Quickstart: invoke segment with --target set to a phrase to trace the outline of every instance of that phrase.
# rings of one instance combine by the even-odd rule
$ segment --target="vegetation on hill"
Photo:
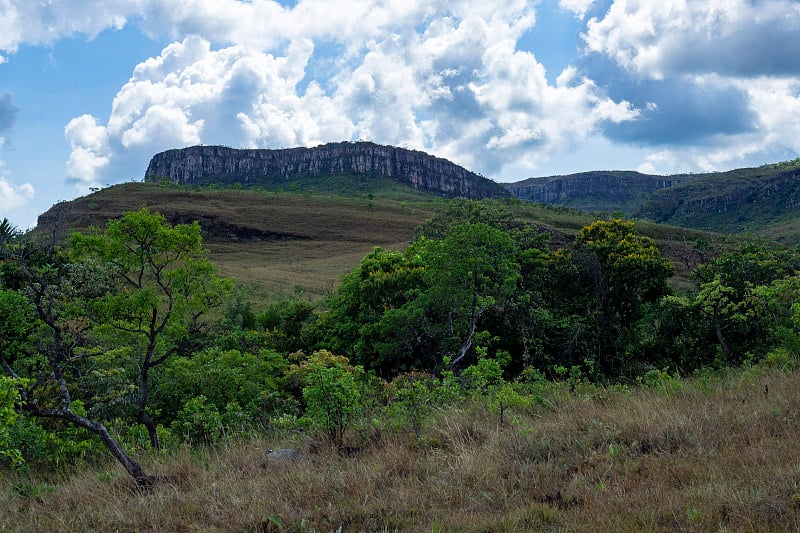
[[[625,171],[597,171],[543,178],[534,178],[505,185],[516,197],[552,205],[559,205],[580,209],[587,212],[624,213],[632,217],[648,219],[655,222],[723,233],[753,233],[788,244],[800,243],[796,212],[800,202],[800,183],[797,178],[800,172],[800,158],[754,168],[745,168],[724,172],[702,174],[655,176]]]
[[[199,221],[204,243],[210,251],[210,258],[222,275],[234,278],[256,302],[264,302],[301,291],[316,300],[334,289],[339,277],[375,246],[403,248],[412,240],[416,226],[429,217],[444,200],[391,182],[373,192],[363,192],[360,181],[332,180],[308,182],[313,188],[304,189],[301,182],[290,191],[245,190],[187,187],[146,183],[129,183],[113,186],[75,200],[57,204],[41,216],[32,237],[53,242],[63,242],[71,231],[85,231],[91,226],[103,227],[107,221],[145,206],[164,215],[171,224]],[[325,183],[336,193],[323,192]]]
[[[700,175],[692,180],[672,188],[656,191],[640,208],[637,215],[659,222],[728,233],[753,232],[771,236],[771,228],[794,221],[800,201],[800,159],[756,168],[740,169],[727,172]],[[800,243],[800,237],[795,234],[789,235],[783,234],[783,239],[792,244]]]
[[[139,204],[109,223],[58,240],[44,223],[38,235],[21,235],[6,223],[0,242],[0,487],[10,494],[0,513],[24,529],[71,528],[225,528],[267,530],[500,530],[545,527],[573,529],[590,522],[600,529],[748,528],[757,523],[772,528],[799,523],[793,433],[800,323],[795,303],[800,298],[799,251],[750,239],[716,244],[712,235],[506,200],[440,202],[256,191],[204,190],[130,185],[123,196],[105,190],[88,197],[101,211]],[[265,246],[282,234],[289,245],[320,237],[366,245],[365,234],[407,229],[414,217],[422,218],[396,246],[370,246],[323,298],[302,292],[269,299],[233,291],[217,262],[233,244],[220,227]],[[57,208],[47,216],[87,223],[91,207]],[[79,496],[103,490],[105,505],[79,505]],[[140,206],[138,194],[167,207],[167,217]],[[258,226],[268,207],[287,219]],[[675,286],[675,263],[682,263],[687,285]],[[191,222],[200,200],[213,207]],[[206,253],[203,243],[229,246]],[[779,473],[765,478],[764,465]]]
[[[589,212],[621,212],[629,214],[636,212],[647,199],[657,190],[672,187],[694,178],[689,175],[660,176],[644,174],[632,171],[591,171],[568,175],[531,178],[518,182],[506,184],[506,188],[516,197],[525,200],[552,205],[560,205]]]

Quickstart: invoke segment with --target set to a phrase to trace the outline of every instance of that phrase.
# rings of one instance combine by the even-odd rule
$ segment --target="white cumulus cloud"
[[[98,125],[95,118],[89,115],[84,115],[70,120],[65,129],[65,136],[73,149],[67,164],[67,174],[75,180],[88,186],[98,184],[103,171],[109,164],[112,156],[108,142],[108,135],[107,130],[104,126]]]
[[[149,157],[161,150],[200,143],[272,148],[361,139],[429,151],[496,178],[506,178],[504,168],[533,168],[550,157],[599,140],[651,147],[652,155],[641,168],[659,168],[685,161],[699,169],[735,162],[762,152],[798,149],[800,56],[792,45],[800,35],[800,4],[794,0],[651,1],[647,0],[559,0],[557,4],[519,0],[300,0],[293,2],[265,0],[51,0],[0,0],[0,63],[24,44],[50,44],[75,34],[90,38],[105,29],[133,25],[154,38],[173,40],[155,57],[142,59],[110,105],[108,116],[77,116],[64,128],[72,150],[66,171],[81,187],[141,176]],[[534,50],[524,50],[524,36],[536,28],[538,9],[570,10],[581,29],[577,44],[585,54],[550,79]],[[724,120],[724,113],[734,109],[739,120]],[[609,5],[604,14],[586,20],[602,6]],[[603,58],[593,70],[588,63],[599,55]],[[690,124],[696,135],[678,134]]]
[[[587,12],[594,4],[595,0],[559,0],[559,6],[563,9],[570,11],[576,14],[580,18],[584,17]]]
[[[677,0],[654,2],[647,0],[615,0],[603,17],[590,19],[582,36],[589,51],[605,54],[637,76],[659,79],[669,75],[684,74],[712,73],[750,77],[754,76],[791,73],[800,75],[800,56],[795,45],[800,27],[800,4],[793,0],[717,0],[708,2]]]
[[[362,139],[426,150],[490,175],[499,175],[510,160],[521,157],[532,162],[565,144],[579,142],[602,122],[634,120],[638,113],[628,102],[611,100],[575,71],[550,86],[545,70],[532,54],[516,49],[519,38],[536,24],[533,9],[523,0],[435,2],[332,0],[303,0],[291,9],[260,0],[249,2],[185,0],[181,9],[166,1],[143,17],[143,28],[171,33],[190,30],[192,34],[165,47],[160,55],[141,62],[115,97],[107,123],[81,116],[66,132],[73,147],[69,176],[88,183],[130,174],[137,158],[140,174],[148,158],[158,151],[197,143],[273,148]]]
[[[26,182],[19,185],[12,183],[4,168],[4,163],[0,159],[0,217],[6,217],[10,216],[16,212],[20,212],[35,196],[35,189],[32,184]]]

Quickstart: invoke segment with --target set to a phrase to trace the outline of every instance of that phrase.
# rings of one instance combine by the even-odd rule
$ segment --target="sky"
[[[37,216],[56,203],[89,193],[90,189],[142,178],[151,156],[163,150],[201,144],[251,148],[314,146],[328,142],[364,140],[425,151],[502,182],[591,170],[629,169],[658,174],[723,170],[793,159],[800,155],[800,0],[323,0],[0,0],[0,219],[7,217],[21,230],[35,226]]]

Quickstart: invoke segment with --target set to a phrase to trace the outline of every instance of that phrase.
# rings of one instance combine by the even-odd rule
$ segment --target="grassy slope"
[[[92,225],[103,226],[107,220],[143,206],[164,213],[170,222],[189,222],[198,218],[204,228],[204,242],[221,273],[234,278],[246,289],[248,299],[257,305],[276,297],[291,295],[300,287],[310,298],[317,298],[334,289],[342,274],[350,270],[375,246],[402,250],[411,240],[417,225],[431,216],[446,200],[402,186],[388,179],[383,183],[343,178],[293,183],[291,192],[248,190],[179,188],[148,183],[127,183],[102,190],[70,202],[61,202],[44,214],[34,233],[46,239],[54,232],[60,239],[70,230],[82,231]],[[583,227],[602,215],[587,214],[570,209],[511,200],[503,201],[518,216],[554,234],[553,245],[564,245]],[[641,233],[656,239],[663,252],[671,259],[677,271],[676,286],[686,285],[686,267],[684,258],[701,233],[691,230],[642,222],[637,223]],[[707,240],[718,239],[705,233]]]
[[[800,373],[756,368],[725,377],[675,381],[635,389],[601,389],[579,385],[575,392],[558,383],[544,393],[537,407],[513,412],[504,424],[497,423],[497,414],[473,405],[438,410],[425,424],[420,446],[410,436],[369,429],[361,453],[344,457],[324,448],[296,463],[261,464],[266,449],[296,445],[292,437],[275,435],[210,451],[183,452],[146,458],[146,467],[164,478],[150,494],[132,493],[128,479],[114,463],[96,464],[63,479],[39,497],[11,496],[0,500],[0,522],[13,529],[32,531],[211,531],[281,531],[269,517],[279,517],[286,531],[416,531],[470,532],[550,530],[567,531],[797,531],[800,526],[800,448],[797,444],[800,415]],[[15,478],[2,478],[0,492],[8,495]]]
[[[246,190],[196,190],[139,183],[129,183],[105,189],[74,201],[57,204],[40,221],[35,233],[47,237],[54,227],[62,234],[69,230],[84,230],[90,226],[102,226],[109,219],[144,206],[163,213],[170,222],[189,222],[198,218],[204,229],[204,243],[210,250],[211,258],[223,275],[234,277],[258,301],[274,295],[290,295],[299,284],[313,298],[333,289],[342,274],[348,271],[375,246],[395,249],[405,247],[412,238],[416,226],[431,215],[441,199],[405,188],[376,189],[365,196],[351,189],[348,196],[330,196],[314,192],[295,193]]]

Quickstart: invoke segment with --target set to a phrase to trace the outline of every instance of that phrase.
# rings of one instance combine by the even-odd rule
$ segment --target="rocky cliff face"
[[[513,196],[524,200],[553,205],[561,205],[587,211],[612,211],[634,212],[654,191],[674,187],[692,178],[685,176],[662,176],[648,175],[630,171],[595,171],[568,175],[533,178],[505,186]]]
[[[642,206],[636,215],[659,222],[720,231],[736,232],[785,222],[795,217],[800,204],[800,169],[777,170],[765,167],[705,175],[671,189],[657,191]]]
[[[145,181],[167,179],[177,184],[207,185],[212,184],[231,185],[238,183],[245,187],[258,185],[279,186],[296,178],[341,175],[383,175],[417,189],[431,192],[445,196],[477,199],[510,196],[504,187],[488,179],[471,172],[451,162],[422,152],[364,142],[344,142],[322,145],[317,147],[270,150],[260,149],[236,149],[218,146],[199,146],[162,152],[152,158],[145,174]]]

